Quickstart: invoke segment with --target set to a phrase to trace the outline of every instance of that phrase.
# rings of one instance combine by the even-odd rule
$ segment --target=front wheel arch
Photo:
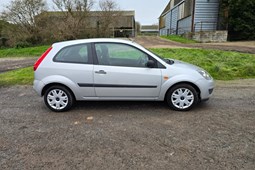
[[[200,97],[201,92],[199,88],[197,88],[199,87],[194,84],[190,82],[179,82],[175,84],[174,84],[168,88],[168,89],[165,94],[164,99],[165,102],[166,100],[167,94],[170,90],[171,88],[177,85],[182,84],[187,84],[193,87],[196,91],[198,95],[199,100],[201,100],[201,95]]]
[[[178,111],[187,111],[191,109],[198,104],[200,100],[199,93],[200,93],[199,89],[195,86],[189,83],[179,83],[175,84],[169,88],[165,95],[165,101],[171,109]]]

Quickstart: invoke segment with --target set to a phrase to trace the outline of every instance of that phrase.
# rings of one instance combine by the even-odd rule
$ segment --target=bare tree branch
[[[115,24],[116,26],[118,21],[117,17],[122,15],[122,13],[121,13],[117,3],[115,1],[111,0],[100,0],[99,3],[100,10],[99,27],[99,36],[102,37],[109,37],[112,33],[113,32],[112,30]]]
[[[21,41],[26,41],[26,39],[38,39],[39,35],[38,34],[38,28],[36,24],[36,17],[44,11],[46,10],[46,4],[45,0],[12,0],[9,4],[9,5],[5,7],[4,12],[2,12],[2,19],[10,23],[11,27],[10,29],[6,31],[10,37],[12,37],[16,39],[21,39]],[[18,38],[21,37],[23,38]]]
[[[91,0],[53,0],[53,2],[58,11],[61,11],[61,14],[58,15],[59,19],[57,23],[57,24],[62,26],[58,28],[58,32],[62,33],[62,36],[68,39],[76,39],[80,36],[82,31],[87,27],[88,23],[88,18],[89,12],[93,6],[95,1]]]

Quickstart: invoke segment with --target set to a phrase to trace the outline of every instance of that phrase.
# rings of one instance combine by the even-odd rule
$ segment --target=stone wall
[[[228,31],[200,31],[202,32],[188,33],[184,35],[186,38],[190,38],[196,41],[204,43],[215,42],[226,42],[227,40],[228,35]]]

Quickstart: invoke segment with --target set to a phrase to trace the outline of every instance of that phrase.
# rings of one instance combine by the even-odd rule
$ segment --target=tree
[[[111,0],[100,0],[99,3],[100,10],[98,23],[98,36],[101,37],[105,37],[114,36],[114,26],[117,25],[118,25],[119,19],[119,18],[122,14],[122,13],[119,8],[117,3],[115,1]]]
[[[6,46],[6,41],[8,40],[6,36],[5,38],[5,34],[4,36],[3,31],[5,28],[5,27],[9,26],[9,23],[5,21],[1,20],[0,21],[0,48],[2,46]]]
[[[230,40],[254,40],[255,38],[255,33],[254,35],[255,29],[255,9],[255,1],[253,0],[221,0],[221,15],[223,19],[222,23],[223,22],[229,31],[229,36]]]
[[[39,41],[40,37],[38,34],[38,28],[35,21],[35,17],[41,13],[46,10],[46,4],[44,0],[12,0],[8,6],[7,6],[2,14],[2,19],[16,26],[13,26],[7,29],[7,35],[11,37],[8,38],[16,39],[13,41],[20,41],[25,39],[30,43],[36,43]]]
[[[55,5],[56,10],[59,11],[58,15],[55,15],[58,19],[53,22],[50,23],[50,25],[55,27],[52,27],[52,32],[53,30],[57,33],[55,35],[59,35],[58,39],[71,39],[84,38],[84,34],[88,34],[87,28],[89,20],[89,13],[94,4],[94,0],[52,0]],[[57,12],[54,13],[57,14]]]

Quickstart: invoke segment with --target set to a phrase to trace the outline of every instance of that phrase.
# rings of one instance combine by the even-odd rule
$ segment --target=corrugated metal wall
[[[190,17],[187,17],[178,21],[178,34],[182,34],[187,32],[191,32],[192,17],[193,16],[188,16]]]
[[[195,12],[194,23],[195,31],[207,31],[216,30],[217,28],[218,19],[219,7],[219,0],[196,0],[195,8]]]
[[[172,14],[171,19],[172,19],[171,22],[172,20],[171,25],[171,34],[176,34],[177,27],[178,15],[178,8],[180,7],[177,7],[172,10]]]
[[[169,11],[166,15],[166,29],[170,29],[170,24],[171,20],[170,16],[171,17],[170,13]]]
[[[195,31],[212,31],[217,30],[218,17],[219,9],[219,0],[196,0],[195,8],[194,23]],[[192,27],[192,16],[179,20],[179,15],[178,17],[179,11],[179,6],[175,6],[175,7],[170,10],[166,15],[166,26],[165,28],[160,30],[160,35],[176,34],[176,31],[178,34],[182,34],[185,32],[190,32]],[[184,1],[180,1],[179,5]]]
[[[168,12],[165,16],[165,28],[161,29],[160,30],[160,35],[169,35],[170,27],[171,18],[170,18],[171,16],[171,12]]]
[[[167,34],[167,29],[160,29],[160,36],[168,35]]]

